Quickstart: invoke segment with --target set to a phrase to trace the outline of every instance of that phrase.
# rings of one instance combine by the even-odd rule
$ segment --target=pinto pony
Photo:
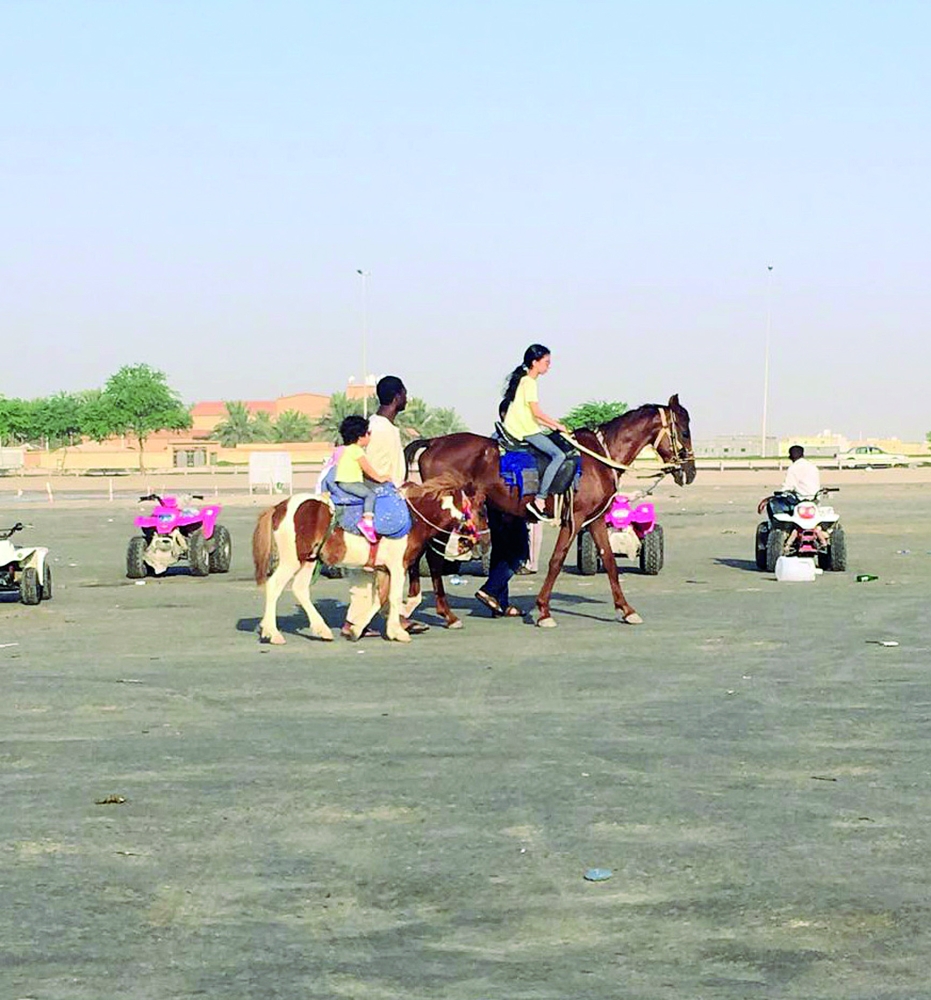
[[[593,429],[579,429],[573,436],[584,449],[581,456],[582,474],[578,489],[573,493],[571,506],[563,510],[561,525],[544,584],[537,598],[538,626],[555,627],[550,608],[551,593],[575,535],[587,526],[604,560],[618,620],[637,625],[643,621],[623,595],[603,516],[616,492],[618,476],[632,463],[642,449],[651,445],[679,486],[693,482],[696,473],[688,410],[682,407],[676,394],[665,404],[646,404]],[[485,493],[487,503],[508,514],[526,518],[527,497],[521,498],[516,488],[506,486],[499,476],[499,444],[493,439],[469,433],[461,433],[413,442],[404,450],[409,467],[415,463],[424,479],[452,468]],[[428,553],[437,609],[449,627],[457,627],[458,620],[449,608],[442,580],[442,561]]]
[[[483,495],[454,474],[445,474],[419,485],[408,484],[401,490],[412,512],[412,528],[408,535],[397,539],[383,538],[375,546],[335,525],[335,509],[327,496],[297,494],[262,512],[253,533],[253,557],[256,583],[265,586],[265,609],[260,625],[260,640],[282,645],[286,641],[277,627],[276,613],[277,601],[290,580],[295,598],[306,613],[313,635],[328,642],[334,635],[312,603],[310,592],[317,565],[374,568],[382,578],[387,575],[387,589],[379,588],[380,600],[375,601],[374,582],[371,609],[363,621],[353,622],[352,638],[359,638],[387,596],[388,604],[386,638],[402,642],[411,641],[400,621],[404,578],[411,561],[420,557],[428,543],[439,535],[447,554],[465,558],[472,551],[484,526]],[[404,610],[410,614],[418,600]]]

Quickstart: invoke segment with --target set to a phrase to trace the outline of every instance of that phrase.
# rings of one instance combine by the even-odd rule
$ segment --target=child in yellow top
[[[568,429],[560,422],[550,417],[540,409],[537,382],[538,377],[547,373],[550,367],[551,353],[547,347],[534,343],[525,351],[523,364],[512,371],[507,380],[505,394],[498,411],[504,413],[503,426],[508,433],[519,440],[525,441],[546,455],[549,462],[541,478],[539,490],[533,502],[528,505],[527,512],[536,519],[544,518],[546,501],[554,478],[565,458],[565,453],[552,440],[550,431],[568,433]]]
[[[367,460],[364,450],[370,439],[368,420],[361,416],[353,415],[344,419],[339,427],[344,446],[336,467],[335,481],[344,492],[363,500],[363,514],[359,526],[360,533],[373,545],[379,539],[374,528],[374,513],[375,493],[372,485],[386,482],[389,477],[380,475]]]

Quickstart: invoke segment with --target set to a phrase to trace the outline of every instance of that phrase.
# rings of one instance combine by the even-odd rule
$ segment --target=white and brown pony
[[[445,473],[420,485],[406,484],[401,490],[411,510],[413,523],[409,534],[397,539],[383,538],[373,547],[362,537],[345,531],[336,525],[334,506],[326,495],[296,494],[261,513],[253,534],[253,555],[256,583],[265,586],[265,610],[260,625],[260,640],[282,645],[285,641],[276,620],[277,601],[290,580],[296,599],[307,615],[313,636],[330,641],[334,634],[312,604],[310,593],[317,565],[374,568],[371,606],[367,615],[352,623],[352,638],[358,639],[387,597],[386,638],[402,642],[411,641],[400,620],[402,613],[409,615],[420,602],[419,596],[402,609],[403,587],[407,568],[421,556],[430,541],[441,545],[447,558],[468,558],[485,528],[484,497],[455,474]]]

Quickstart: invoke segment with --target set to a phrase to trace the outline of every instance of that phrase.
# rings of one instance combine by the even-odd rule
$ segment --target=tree
[[[339,436],[339,425],[345,417],[354,414],[363,414],[363,401],[359,399],[350,399],[343,393],[335,393],[330,397],[328,411],[317,421],[314,430],[317,437],[327,441],[341,443]]]
[[[314,428],[313,421],[305,414],[292,410],[288,410],[281,414],[275,423],[275,432],[276,440],[280,442],[294,442],[311,440]]]
[[[276,433],[275,426],[270,413],[266,411],[258,411],[252,421],[252,428],[253,440],[257,442],[271,442],[276,440]]]
[[[225,405],[227,413],[227,418],[215,427],[213,433],[218,439],[223,447],[235,447],[240,444],[247,443],[253,440],[253,430],[250,413],[245,403],[241,401],[226,401]]]
[[[0,444],[13,445],[22,444],[35,438],[34,403],[16,398],[0,398]]]
[[[593,428],[610,421],[626,412],[629,408],[625,402],[612,402],[593,400],[574,407],[561,421],[572,431],[582,428]]]
[[[60,392],[52,396],[36,401],[36,424],[49,449],[54,450],[74,444],[74,439],[83,433],[85,400],[85,394],[76,394]]]
[[[144,447],[147,439],[154,431],[186,429],[191,426],[190,412],[182,403],[179,395],[167,385],[165,374],[145,364],[127,365],[109,378],[101,394],[88,409],[85,425],[89,434],[101,440],[108,436],[131,433],[136,439],[139,449],[139,470],[144,472]]]
[[[406,409],[397,417],[399,426],[416,437],[434,437],[466,430],[465,425],[454,409],[429,407],[422,398],[412,397],[408,402]]]

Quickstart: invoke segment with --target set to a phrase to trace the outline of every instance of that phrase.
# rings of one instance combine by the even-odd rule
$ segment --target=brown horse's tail
[[[253,534],[252,547],[256,583],[260,586],[266,582],[269,576],[274,546],[272,519],[276,509],[272,507],[265,510],[259,517]]]

